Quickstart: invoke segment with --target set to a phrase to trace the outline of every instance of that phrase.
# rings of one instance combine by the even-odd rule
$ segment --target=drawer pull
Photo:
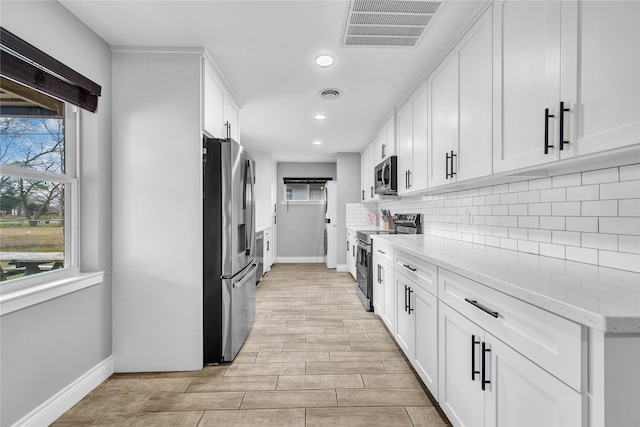
[[[475,300],[472,300],[468,298],[465,298],[465,301],[480,309],[495,318],[499,318],[499,313],[488,308],[479,303]]]
[[[476,370],[475,367],[475,360],[476,358],[475,353],[475,349],[477,344],[480,344],[480,340],[475,341],[477,340],[476,339],[475,335],[471,335],[471,368],[472,378],[471,376],[472,381],[475,381],[475,376],[476,374],[480,374],[480,371]]]
[[[417,269],[407,264],[403,264],[404,267],[412,271],[413,272],[417,271]]]
[[[379,249],[377,251],[382,254],[384,255],[387,253]]]

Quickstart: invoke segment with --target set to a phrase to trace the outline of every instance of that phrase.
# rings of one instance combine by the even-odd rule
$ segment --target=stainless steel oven
[[[367,311],[373,311],[373,276],[372,245],[371,236],[375,234],[418,234],[422,233],[421,223],[419,214],[394,214],[395,230],[357,230],[358,243],[357,247],[356,276],[356,293]]]

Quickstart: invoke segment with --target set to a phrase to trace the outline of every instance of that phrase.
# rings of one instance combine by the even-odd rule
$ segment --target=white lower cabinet
[[[395,316],[396,316],[394,288],[394,271],[391,262],[394,253],[393,249],[375,242],[373,250],[373,300],[374,312],[379,315],[391,333],[395,334]]]
[[[396,319],[396,327],[395,338],[397,343],[409,360],[412,360],[414,355],[415,333],[415,316],[411,316],[414,309],[411,306],[411,286],[416,286],[413,282],[409,280],[401,274],[396,274],[395,281]]]
[[[440,303],[440,379],[439,404],[454,426],[582,426],[582,398],[580,394],[498,339],[444,303]]]

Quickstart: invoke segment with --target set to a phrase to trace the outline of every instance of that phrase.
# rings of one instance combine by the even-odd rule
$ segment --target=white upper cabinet
[[[560,100],[568,110],[564,116],[563,140],[570,143],[562,144],[561,159],[618,148],[640,143],[640,1],[585,1],[580,3],[571,2],[563,3],[562,23],[563,57],[563,68]]]
[[[499,1],[494,4],[494,132],[494,172],[501,172],[539,165],[561,159],[611,150],[640,143],[640,2],[591,1],[575,2],[539,1]]]
[[[492,66],[492,9],[488,9],[466,34],[453,50],[428,78],[429,98],[429,186],[434,187],[449,183],[490,175],[492,171]]]
[[[385,124],[383,128],[379,131],[376,143],[374,166],[378,164],[390,156],[395,155],[395,132],[394,119],[392,116]]]
[[[434,187],[444,184],[453,178],[452,173],[453,160],[458,154],[457,144],[458,136],[458,63],[455,51],[444,59],[427,80],[430,94],[429,100],[428,141],[428,164],[429,186]]]
[[[398,114],[398,165],[397,169],[398,191],[400,195],[414,192],[418,192],[427,188],[428,173],[427,168],[427,111],[428,107],[427,86],[426,84],[419,88]]]
[[[557,126],[555,117],[546,117],[545,111],[554,116],[559,103],[560,85],[560,12],[563,2],[551,1],[498,1],[493,4],[494,20],[494,126],[494,172],[502,172],[550,162],[558,158],[555,141]],[[545,135],[548,143],[545,151]]]
[[[225,125],[228,129],[227,130],[229,137],[234,140],[240,142],[240,120],[239,109],[233,101],[229,97],[225,97],[224,112],[224,119]]]
[[[374,171],[375,165],[374,161],[376,160],[375,156],[375,152],[377,148],[375,139],[361,154],[361,201],[367,201],[380,199],[374,192]]]
[[[225,90],[225,86],[210,61],[205,57],[203,60],[203,69],[202,73],[203,85],[203,96],[202,123],[203,131],[209,136],[217,138],[223,138],[230,137],[239,142],[240,138],[239,124],[240,120],[239,107],[233,99],[229,92]]]
[[[203,117],[202,121],[203,125],[203,130],[210,136],[216,138],[224,138],[226,135],[226,130],[224,126],[224,114],[225,96],[223,88],[218,82],[218,78],[213,67],[207,59],[203,59],[203,76],[204,80],[203,85],[204,89],[203,102],[204,103],[202,111]]]

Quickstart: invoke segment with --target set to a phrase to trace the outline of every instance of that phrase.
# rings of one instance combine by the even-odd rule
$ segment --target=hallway
[[[327,270],[323,264],[276,264],[258,285],[256,320],[249,337],[235,360],[227,365],[205,367],[202,371],[161,373],[115,374],[58,419],[53,426],[322,426],[442,426],[446,424],[378,317],[365,311],[355,293],[355,284],[349,274]]]

